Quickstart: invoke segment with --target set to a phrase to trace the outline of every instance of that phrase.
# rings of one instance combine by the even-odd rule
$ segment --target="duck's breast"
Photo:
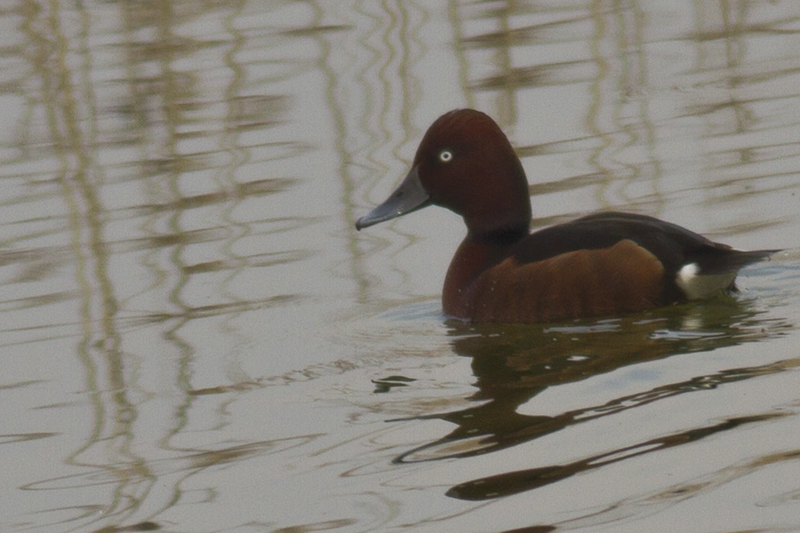
[[[608,248],[591,250],[583,249],[560,254],[550,258],[528,263],[520,263],[515,256],[511,256],[485,271],[460,291],[461,305],[457,306],[462,318],[480,322],[490,321],[531,323],[556,321],[565,319],[618,314],[643,310],[664,304],[665,270],[660,261],[649,251],[630,240],[625,239]]]

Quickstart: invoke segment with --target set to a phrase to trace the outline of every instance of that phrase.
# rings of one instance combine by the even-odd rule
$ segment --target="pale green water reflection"
[[[3,183],[0,255],[2,484],[1,531],[493,531],[516,530],[711,531],[800,529],[797,389],[800,214],[800,5],[794,2],[658,1],[401,2],[13,2],[2,11],[0,39],[0,177]],[[742,248],[789,248],[788,252],[745,271],[735,297],[637,316],[545,327],[476,327],[447,321],[438,302],[444,272],[464,230],[457,216],[433,209],[358,235],[353,223],[398,183],[427,125],[445,110],[475,106],[495,116],[525,159],[537,226],[599,209],[618,208],[659,216]]]

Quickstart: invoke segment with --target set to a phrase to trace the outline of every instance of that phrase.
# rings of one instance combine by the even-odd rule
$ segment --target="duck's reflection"
[[[619,319],[548,326],[473,325],[452,322],[453,348],[457,353],[471,358],[478,391],[470,398],[479,404],[465,410],[424,416],[451,422],[456,426],[448,435],[404,453],[394,460],[399,463],[416,462],[483,454],[533,440],[567,427],[686,392],[714,388],[721,384],[780,370],[778,366],[747,368],[722,371],[616,398],[601,405],[590,405],[551,416],[521,414],[518,408],[549,387],[582,380],[626,366],[691,352],[703,352],[778,335],[788,327],[786,323],[765,319],[746,302],[729,296],[698,304],[675,306]],[[472,500],[492,498],[534,488],[610,462],[691,441],[762,418],[744,417],[707,427],[693,428],[683,433],[641,443],[569,464],[509,473],[473,481],[451,488],[448,495]]]

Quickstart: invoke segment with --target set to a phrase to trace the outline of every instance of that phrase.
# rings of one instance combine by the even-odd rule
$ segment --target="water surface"
[[[793,2],[678,1],[554,2],[150,2],[28,3],[8,8],[2,20],[0,171],[4,184],[0,254],[2,330],[2,531],[446,531],[791,531],[800,529],[798,354],[800,205],[800,5]],[[741,248],[787,248],[771,261],[745,269],[735,295],[623,317],[536,326],[469,325],[442,316],[439,298],[446,267],[465,229],[456,215],[434,208],[358,233],[353,222],[388,195],[404,174],[425,129],[440,113],[467,105],[493,115],[517,148],[530,179],[535,228],[605,208],[655,215]]]

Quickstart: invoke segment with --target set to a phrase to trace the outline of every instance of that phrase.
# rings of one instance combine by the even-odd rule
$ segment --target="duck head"
[[[442,206],[462,216],[468,228],[468,236],[477,240],[519,238],[528,233],[531,211],[527,180],[521,164],[505,134],[487,114],[471,109],[459,109],[444,114],[432,124],[421,141],[410,170],[400,185],[388,199],[355,223],[358,230],[413,212],[429,205]]]

